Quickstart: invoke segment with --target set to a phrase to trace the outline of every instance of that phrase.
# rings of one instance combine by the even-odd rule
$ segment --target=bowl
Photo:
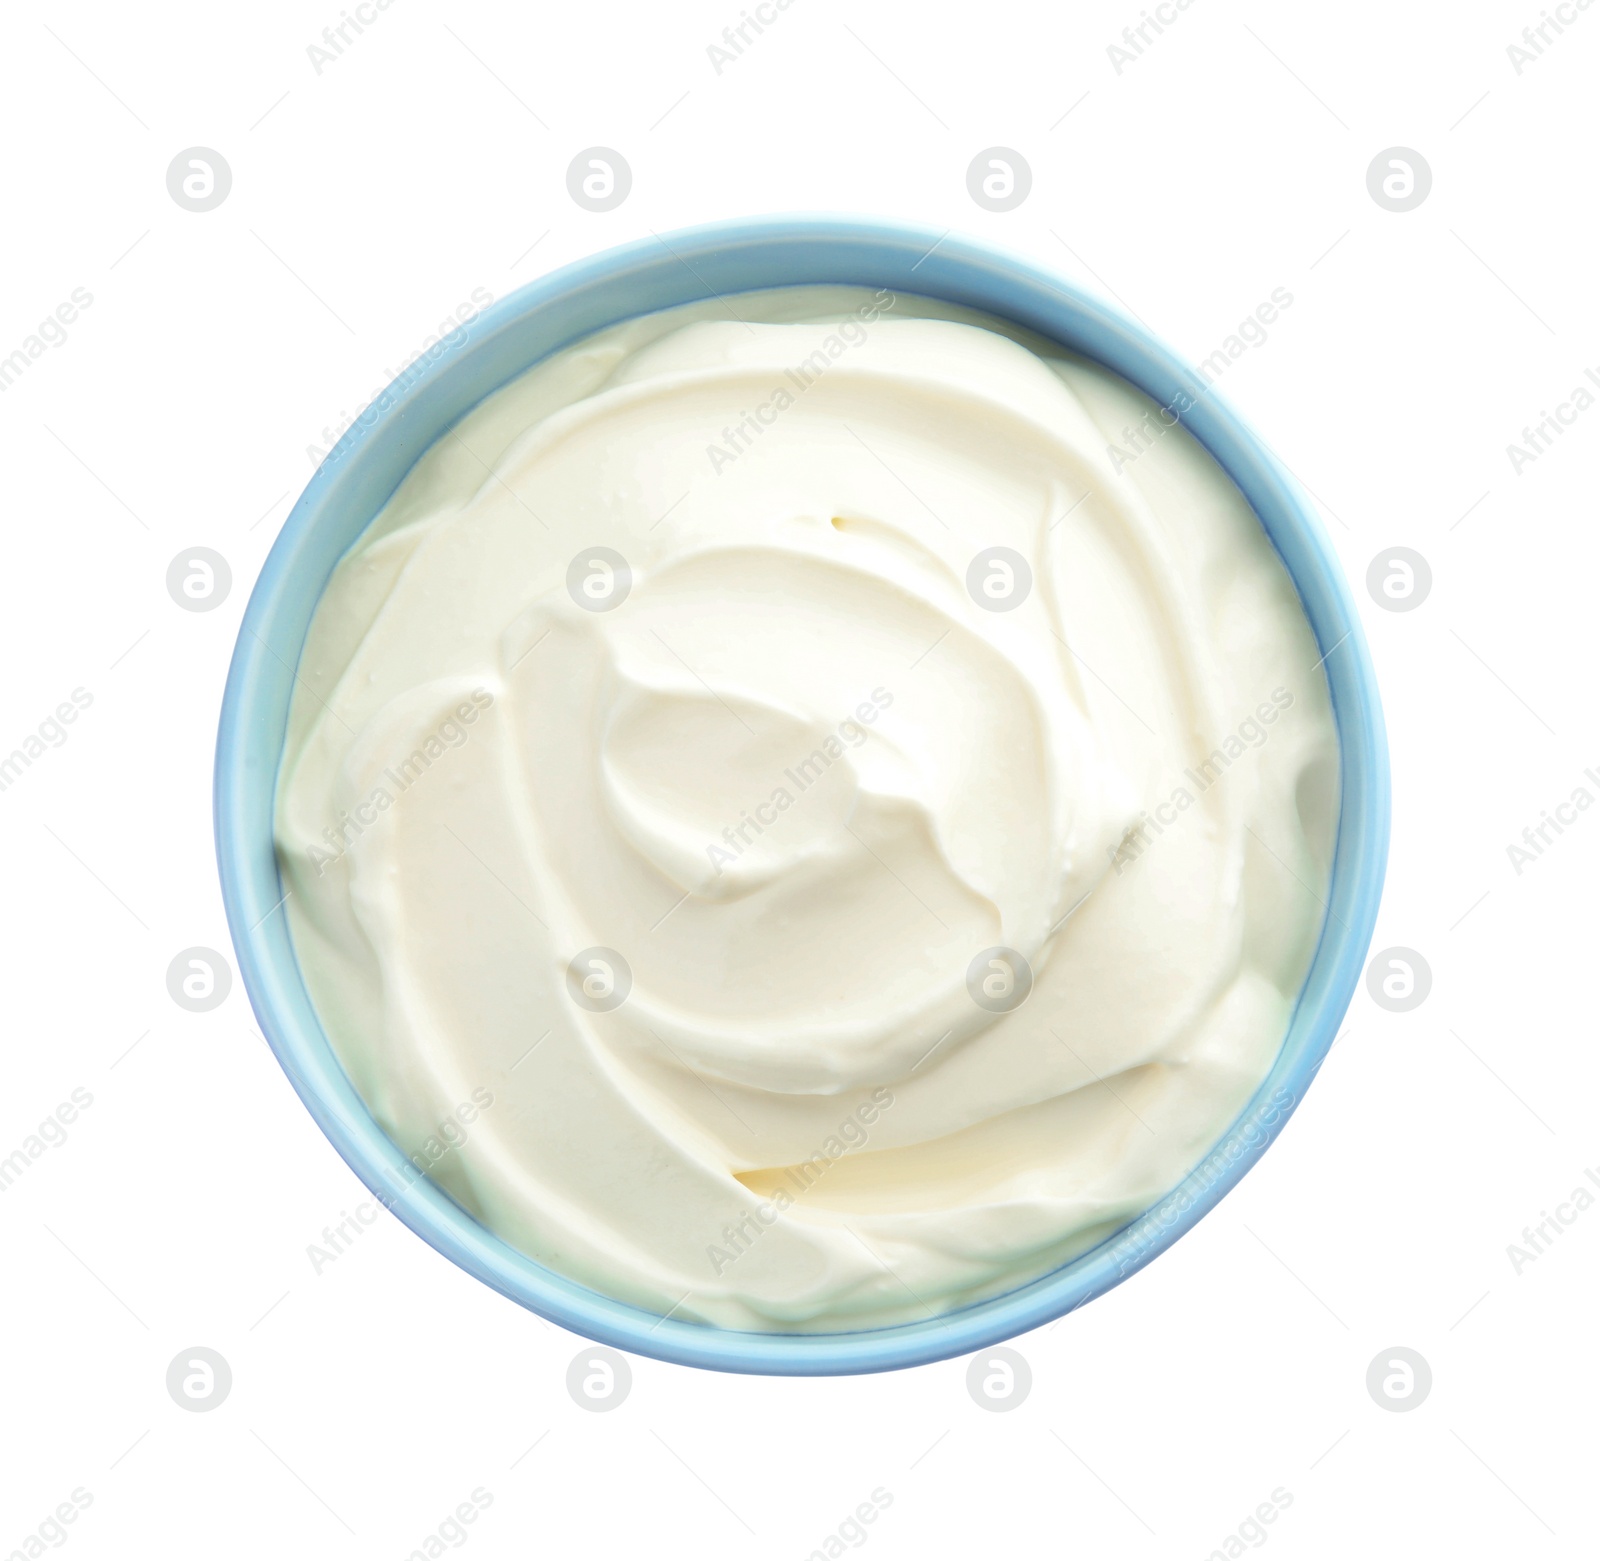
[[[1109,1290],[1165,1249],[1218,1203],[1265,1151],[1305,1093],[1327,1053],[1360,975],[1377,913],[1387,852],[1390,797],[1386,741],[1376,680],[1351,596],[1318,518],[1283,466],[1189,366],[1135,323],[1040,267],[971,240],[895,223],[811,215],[730,221],[636,242],[569,265],[493,304],[385,390],[345,433],[306,486],[267,558],[245,613],[222,701],[215,769],[215,832],[223,897],[244,985],[266,1038],[308,1110],[351,1168],[390,1210],[444,1256],[517,1303],[579,1334],[626,1351],[701,1368],[780,1375],[857,1373],[901,1368],[977,1351],[1055,1319]],[[619,320],[718,295],[823,282],[929,295],[1005,318],[1115,371],[1163,406],[1184,392],[1195,401],[1183,420],[1246,496],[1289,572],[1321,649],[1340,743],[1341,807],[1326,919],[1275,1065],[1228,1133],[1177,1188],[1101,1245],[1009,1293],[923,1321],[851,1332],[782,1334],[735,1331],[647,1312],[596,1292],[517,1251],[415,1171],[369,1112],[337,1060],[305,988],[291,941],[274,847],[274,795],[296,667],[316,604],[335,566],[426,449],[481,399],[548,354]]]

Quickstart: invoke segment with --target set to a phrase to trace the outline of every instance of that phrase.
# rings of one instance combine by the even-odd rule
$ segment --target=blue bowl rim
[[[728,220],[636,241],[571,263],[489,305],[419,372],[406,371],[353,423],[309,481],[265,561],[243,618],[221,706],[215,767],[215,832],[223,900],[245,988],[265,1036],[302,1101],[348,1165],[391,1211],[444,1256],[512,1300],[578,1334],[636,1354],[703,1368],[775,1375],[819,1375],[893,1370],[981,1350],[1063,1316],[1114,1287],[1178,1239],[1231,1190],[1276,1137],[1320,1069],[1360,977],[1381,897],[1391,820],[1388,749],[1377,683],[1352,597],[1320,521],[1291,475],[1206,382],[1141,326],[1048,270],[971,238],[907,224],[824,213]],[[320,1027],[293,956],[272,837],[272,806],[290,689],[310,616],[334,565],[421,452],[475,404],[540,357],[617,320],[708,297],[805,282],[859,285],[953,301],[1016,323],[1113,369],[1165,407],[1182,391],[1195,400],[1182,419],[1245,494],[1288,568],[1318,641],[1340,738],[1341,809],[1330,893],[1317,949],[1274,1067],[1226,1135],[1175,1190],[1089,1252],[1020,1288],[927,1320],[839,1334],[747,1333],[661,1316],[597,1293],[514,1250],[413,1168],[361,1102]],[[519,362],[531,332],[549,341]]]

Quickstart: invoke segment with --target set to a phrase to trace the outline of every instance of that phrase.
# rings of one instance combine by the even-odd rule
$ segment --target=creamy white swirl
[[[332,578],[308,637],[280,783],[278,834],[295,945],[313,998],[352,1080],[396,1139],[492,1228],[547,1265],[637,1304],[741,1328],[836,1329],[923,1317],[1024,1281],[1094,1244],[1168,1190],[1222,1135],[1272,1061],[1316,942],[1337,814],[1336,739],[1315,643],[1285,572],[1243,499],[1189,435],[1114,376],[937,303],[836,289],[794,289],[645,316],[556,355],[487,400],[426,454]]]

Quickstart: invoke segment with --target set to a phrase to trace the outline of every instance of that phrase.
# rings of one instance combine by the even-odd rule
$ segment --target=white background
[[[1518,476],[1505,447],[1596,369],[1594,111],[1600,8],[1585,12],[1519,77],[1506,56],[1537,4],[1290,7],[1198,0],[1119,76],[1106,55],[1139,4],[928,6],[799,0],[720,76],[706,55],[740,4],[535,8],[398,0],[319,76],[306,56],[339,3],[273,5],[11,6],[0,26],[5,225],[0,356],[80,286],[94,303],[1,397],[0,752],[20,743],[78,686],[94,703],[0,799],[5,967],[0,1157],[78,1087],[94,1104],[0,1196],[0,1556],[80,1486],[94,1501],[63,1534],[74,1557],[405,1557],[477,1486],[494,1498],[466,1539],[472,1556],[806,1557],[878,1486],[894,1499],[864,1541],[873,1556],[1208,1556],[1279,1486],[1293,1496],[1262,1546],[1281,1557],[1592,1554],[1599,1208],[1516,1274],[1506,1249],[1600,1164],[1592,957],[1599,814],[1589,813],[1519,876],[1505,849],[1600,764],[1593,684],[1598,407]],[[564,1387],[579,1341],[490,1293],[387,1217],[319,1276],[305,1249],[366,1194],[309,1120],[257,1033],[241,988],[204,1016],[168,999],[167,963],[191,944],[229,949],[210,844],[210,766],[219,692],[248,590],[320,444],[479,286],[501,297],[545,271],[613,244],[713,218],[799,208],[865,212],[982,236],[1115,298],[1194,362],[1280,286],[1295,302],[1220,385],[1316,496],[1358,596],[1383,685],[1395,761],[1394,851],[1376,943],[1422,951],[1435,981],[1421,1008],[1390,1015],[1358,991],[1342,1041],[1279,1142],[1227,1202],[1150,1269],[1063,1323],[1016,1341],[1035,1377],[1029,1400],[1003,1415],[974,1405],[961,1360],[881,1377],[796,1381],[712,1375],[636,1360],[631,1397],[609,1414],[580,1411]],[[167,1362],[193,1344],[222,1352],[235,1385],[215,1412],[183,1413],[165,1391]],[[599,216],[568,198],[566,165],[595,143],[620,149],[635,175],[630,198]],[[181,612],[163,584],[170,559],[203,544],[230,561],[234,589],[216,612]],[[1363,586],[1370,560],[1395,544],[1423,553],[1435,584],[1417,611],[1383,612]],[[991,145],[1017,148],[1034,170],[1030,199],[1000,216],[968,197],[967,164]],[[179,209],[164,184],[174,154],[198,143],[228,159],[233,192],[206,215]],[[1422,1352],[1435,1385],[1414,1412],[1386,1413],[1366,1392],[1367,1363],[1396,1344]],[[1435,183],[1419,209],[1395,215],[1367,194],[1368,163],[1395,144],[1422,152]]]

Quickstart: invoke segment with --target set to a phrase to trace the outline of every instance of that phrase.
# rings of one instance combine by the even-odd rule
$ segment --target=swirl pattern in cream
[[[922,1318],[1025,1282],[1103,1239],[1171,1188],[1228,1129],[1275,1056],[1318,936],[1337,816],[1337,741],[1315,643],[1289,579],[1244,500],[1190,435],[1111,374],[943,304],[836,289],[796,289],[642,317],[559,353],[488,399],[426,454],[329,582],[307,642],[280,782],[278,835],[296,951],[325,1027],[358,1089],[397,1141],[489,1226],[543,1263],[624,1301],[741,1329],[839,1330]]]

